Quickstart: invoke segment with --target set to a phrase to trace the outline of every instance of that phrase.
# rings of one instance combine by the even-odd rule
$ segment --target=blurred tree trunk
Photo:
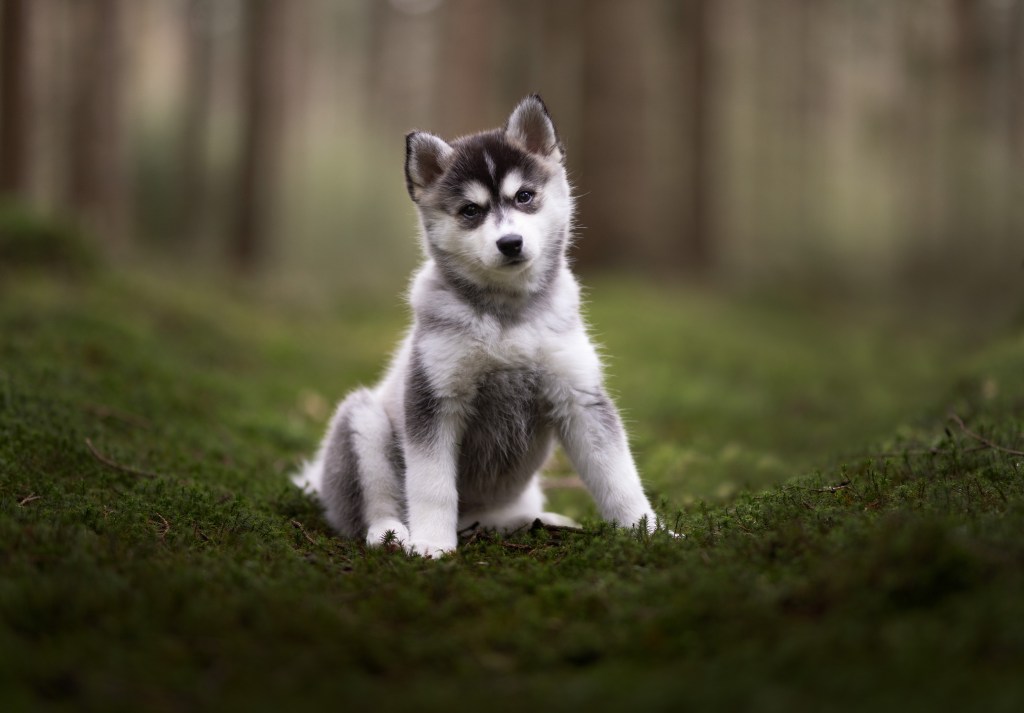
[[[32,76],[30,37],[32,11],[29,0],[0,0],[0,196],[8,194],[28,199],[31,179],[31,98]]]
[[[647,39],[648,20],[651,2],[622,2],[618,0],[593,0],[584,7],[582,18],[584,52],[582,138],[578,184],[581,191],[579,206],[581,233],[574,251],[580,267],[607,267],[635,260],[638,252],[629,250],[637,232],[644,229],[650,209],[647,152],[648,133],[645,129],[647,95],[642,50]]]
[[[581,136],[581,118],[583,110],[583,91],[579,79],[583,72],[584,46],[579,28],[582,16],[586,11],[585,0],[563,0],[553,3],[546,0],[541,0],[542,11],[538,13],[540,25],[535,31],[540,37],[542,63],[537,63],[530,79],[530,84],[533,91],[539,90],[543,97],[547,94],[559,133],[567,149],[569,165],[572,165],[576,147]],[[517,59],[513,55],[511,65]]]
[[[439,125],[445,116],[439,117],[438,107],[440,103],[437,79],[442,37],[441,18],[445,18],[445,9],[429,12],[417,12],[413,3],[375,2],[370,3],[370,34],[367,64],[367,76],[370,100],[368,104],[370,126],[377,127],[389,134],[404,133],[412,127],[432,127],[435,132],[445,133],[445,128]],[[462,74],[473,69],[467,64],[453,69],[455,75],[444,78],[449,83],[461,82]],[[484,61],[474,57],[469,64]],[[478,5],[490,3],[473,3],[474,9]]]
[[[244,4],[244,26],[242,72],[244,123],[238,176],[234,226],[230,238],[229,255],[234,267],[243,270],[253,269],[266,255],[273,232],[279,198],[285,100],[284,41],[287,0],[250,0]]]
[[[955,42],[954,50],[956,74],[956,81],[961,117],[969,120],[977,117],[985,110],[985,86],[987,74],[984,70],[989,49],[984,30],[984,9],[977,0],[953,0],[952,7]]]
[[[437,129],[442,135],[455,136],[477,131],[493,122],[494,118],[491,114],[494,84],[497,73],[496,58],[496,46],[499,38],[496,32],[497,8],[496,3],[477,0],[449,0],[440,11],[445,15],[439,26],[445,37],[440,44],[440,70],[435,76],[438,92],[442,99],[439,103],[439,125]]]
[[[683,265],[686,270],[700,272],[708,270],[713,263],[714,227],[713,223],[714,183],[713,165],[714,159],[714,80],[712,62],[713,4],[711,0],[690,0],[686,3],[687,23],[686,38],[689,50],[685,105],[691,113],[689,142],[690,166],[689,184],[691,192],[690,218],[683,231]]]
[[[211,26],[212,0],[190,0],[187,11],[184,106],[181,141],[181,174],[179,192],[180,205],[177,211],[177,238],[183,242],[194,243],[205,230],[207,223],[207,195],[208,189],[207,156],[207,139],[211,108],[213,39]]]
[[[992,49],[985,31],[986,7],[976,0],[952,0],[951,8],[953,32],[951,52],[953,59],[953,85],[945,88],[946,101],[950,103],[951,121],[947,127],[943,145],[951,170],[947,172],[945,189],[948,202],[947,224],[951,229],[946,231],[943,255],[963,249],[968,235],[980,237],[980,244],[972,249],[980,253],[991,243],[990,236],[981,234],[991,229],[979,209],[980,204],[987,201],[988,186],[983,185],[988,174],[981,166],[981,158],[975,150],[975,140],[989,130],[988,82],[991,74],[988,60]]]
[[[824,200],[825,184],[815,172],[823,150],[820,141],[820,97],[825,83],[827,54],[815,44],[818,33],[828,31],[823,14],[828,5],[817,0],[790,0],[791,38],[788,76],[790,84],[790,125],[797,130],[792,167],[795,196],[793,202],[795,214],[790,220],[796,235],[798,250],[814,251],[820,238],[821,224],[818,218],[819,209]]]
[[[365,99],[363,102],[364,114],[361,118],[365,127],[393,127],[386,112],[388,105],[386,89],[383,79],[386,73],[388,48],[388,27],[393,9],[389,3],[369,2],[367,11],[366,46],[362,77],[363,83],[362,91]]]
[[[899,258],[900,275],[910,275],[915,266],[913,260],[933,249],[944,220],[939,209],[944,202],[939,178],[945,173],[942,157],[939,124],[942,115],[941,96],[929,52],[933,30],[930,23],[922,21],[919,8],[909,3],[894,6],[896,19],[900,26],[900,47],[907,77],[904,125],[901,135],[904,172],[900,181],[906,198],[903,202],[905,246]]]
[[[1007,25],[1009,36],[1008,64],[1006,75],[1007,81],[1004,89],[1009,99],[1008,121],[1011,138],[1011,155],[1018,165],[1024,165],[1024,0],[1016,0],[1011,8]]]
[[[75,31],[73,39],[70,124],[68,154],[68,202],[70,210],[85,227],[101,236],[108,244],[116,245],[124,242],[125,198],[121,111],[123,37],[121,0],[94,0],[69,5]]]
[[[1003,90],[1008,98],[1007,118],[1008,148],[1007,155],[1009,176],[1018,178],[1024,175],[1024,0],[1016,0],[1009,11],[1008,34],[1008,57]],[[1010,248],[1024,231],[1024,180],[1008,181],[1009,207],[1006,226],[1005,246]]]

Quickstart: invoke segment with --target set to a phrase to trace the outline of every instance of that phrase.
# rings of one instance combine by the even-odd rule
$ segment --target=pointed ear
[[[564,151],[553,123],[544,104],[539,95],[534,94],[522,100],[509,117],[505,130],[507,137],[512,141],[532,153],[554,158],[560,161],[564,159]]]
[[[423,192],[439,178],[447,168],[453,153],[452,147],[440,138],[426,132],[411,132],[406,137],[406,157],[405,168],[407,188],[413,201],[418,202]]]

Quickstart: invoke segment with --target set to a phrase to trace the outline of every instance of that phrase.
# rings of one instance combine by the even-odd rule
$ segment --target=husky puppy
[[[328,522],[342,534],[379,545],[389,531],[412,552],[433,558],[455,550],[460,529],[473,525],[508,530],[538,519],[549,525],[576,526],[568,517],[546,511],[538,474],[557,438],[595,499],[602,517],[621,525],[654,528],[657,520],[643,489],[618,412],[603,387],[602,366],[580,313],[580,290],[565,255],[571,238],[573,200],[565,171],[563,148],[544,103],[536,94],[520,102],[503,127],[447,142],[427,131],[407,134],[405,172],[408,191],[419,212],[426,260],[413,278],[409,295],[414,321],[382,381],[375,388],[354,390],[337,408],[316,458],[293,478],[298,486],[312,488],[324,505]]]

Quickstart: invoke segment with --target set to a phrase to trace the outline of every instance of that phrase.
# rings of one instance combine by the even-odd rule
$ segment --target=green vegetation
[[[0,710],[301,710],[375,701],[382,709],[527,710],[557,707],[798,710],[1019,710],[1024,698],[1024,346],[1019,329],[977,342],[977,335],[879,312],[610,282],[593,286],[591,320],[609,355],[610,379],[631,424],[638,460],[665,516],[685,540],[613,530],[591,518],[582,532],[536,530],[505,538],[476,534],[451,559],[426,561],[333,538],[313,504],[288,484],[286,474],[317,442],[334,399],[378,373],[406,318],[397,298],[318,312],[265,303],[242,292],[147,277],[101,274],[78,280],[3,272],[0,308]],[[559,507],[587,517],[586,495],[566,486],[551,491]]]
[[[99,262],[99,257],[91,241],[73,226],[38,214],[19,203],[5,199],[0,201],[0,277],[5,277],[8,271],[17,267],[33,266],[58,270],[68,275],[86,274],[94,271]]]

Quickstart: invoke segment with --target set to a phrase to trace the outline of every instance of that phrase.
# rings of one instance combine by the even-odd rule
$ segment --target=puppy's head
[[[549,267],[565,250],[573,204],[564,166],[564,152],[552,121],[541,99],[535,94],[523,100],[513,111],[504,128],[461,138],[449,143],[427,132],[411,132],[406,138],[406,182],[412,200],[416,203],[423,226],[427,252],[444,269],[482,286],[529,290],[537,285]]]

